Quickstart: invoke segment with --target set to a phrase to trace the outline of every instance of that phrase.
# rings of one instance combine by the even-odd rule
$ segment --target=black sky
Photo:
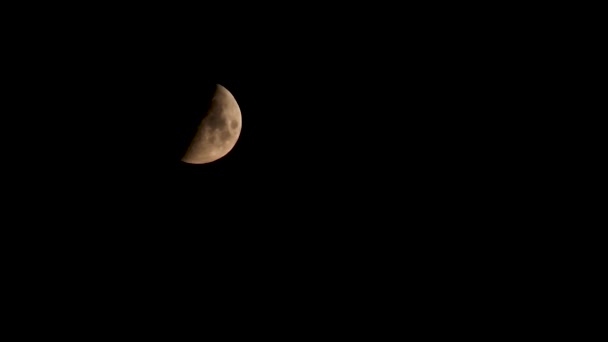
[[[266,306],[266,297],[297,298],[308,302],[331,296],[316,307],[321,309],[341,295],[346,307],[357,305],[360,293],[383,294],[388,285],[399,286],[397,293],[404,294],[397,277],[441,287],[436,293],[445,293],[444,284],[460,282],[457,273],[471,262],[458,262],[458,256],[467,255],[476,260],[486,260],[487,252],[471,253],[470,244],[493,250],[507,234],[494,227],[517,219],[512,215],[529,197],[519,179],[530,179],[530,161],[543,154],[539,149],[523,160],[514,146],[524,146],[520,127],[536,132],[529,120],[531,109],[513,99],[537,96],[532,82],[528,90],[515,61],[528,61],[529,55],[508,50],[497,32],[432,3],[426,11],[364,8],[352,12],[353,3],[333,11],[325,7],[281,8],[252,4],[255,12],[231,1],[224,9],[155,8],[150,4],[137,8],[27,9],[8,34],[15,44],[5,53],[13,57],[5,69],[14,76],[4,98],[18,102],[8,113],[3,129],[9,171],[4,178],[5,213],[9,213],[5,233],[19,236],[2,239],[16,250],[10,260],[25,260],[51,275],[47,277],[29,267],[17,267],[40,278],[31,284],[52,284],[64,272],[82,283],[116,279],[112,286],[130,297],[161,284],[170,286],[157,291],[185,303],[212,297],[255,302],[251,310]],[[206,165],[190,165],[179,162],[211,101],[216,83],[225,87],[235,96],[242,113],[242,133],[234,149],[222,159]],[[155,293],[142,300],[155,306]],[[495,266],[479,268],[482,277]],[[378,290],[370,291],[366,284],[375,283]],[[442,278],[430,284],[433,273]],[[512,226],[526,226],[523,219]],[[106,293],[107,288],[86,295]],[[359,283],[367,287],[353,292]],[[228,296],[215,296],[226,289]]]
[[[19,139],[28,152],[19,156],[27,161],[27,175],[35,202],[53,201],[65,208],[53,214],[77,224],[85,216],[112,226],[131,225],[138,232],[151,226],[172,227],[176,235],[234,233],[244,241],[249,237],[280,236],[282,227],[303,227],[336,237],[355,236],[354,227],[392,227],[408,222],[411,214],[435,220],[452,216],[452,211],[433,211],[466,203],[472,180],[478,183],[503,165],[485,161],[497,150],[485,142],[500,129],[496,119],[505,107],[488,81],[503,67],[492,59],[498,53],[487,46],[490,37],[473,38],[470,32],[454,30],[455,21],[439,21],[432,10],[426,17],[411,13],[393,18],[341,14],[340,19],[325,11],[298,21],[296,14],[270,18],[244,14],[248,20],[229,20],[211,10],[189,19],[182,14],[161,16],[126,10],[111,16],[87,13],[71,21],[58,21],[51,29],[23,28],[32,36],[19,56],[24,75],[21,79],[33,95],[23,103],[28,133]],[[221,84],[235,96],[243,115],[242,133],[234,149],[222,159],[208,165],[186,165],[179,161],[207,108],[216,84]],[[305,230],[292,228],[290,238],[308,236]]]

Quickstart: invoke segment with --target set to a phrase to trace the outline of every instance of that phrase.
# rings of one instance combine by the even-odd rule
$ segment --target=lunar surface
[[[235,145],[239,137],[241,129],[242,123],[241,111],[233,95],[225,88],[218,84],[212,99],[211,105],[207,114],[203,119],[191,143],[182,159],[183,162],[194,164],[203,164],[215,161],[223,157],[230,152]]]

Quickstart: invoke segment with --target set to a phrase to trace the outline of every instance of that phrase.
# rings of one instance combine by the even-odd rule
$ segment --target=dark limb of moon
[[[235,145],[239,137],[242,125],[242,119],[240,109],[234,97],[227,89],[220,85],[217,85],[211,104],[206,116],[202,120],[194,137],[182,159],[183,162],[194,164],[203,164],[215,161],[221,158],[231,151]]]

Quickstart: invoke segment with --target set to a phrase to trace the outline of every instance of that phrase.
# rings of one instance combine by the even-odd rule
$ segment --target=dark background
[[[427,298],[462,297],[455,283],[477,292],[468,279],[482,276],[481,286],[503,280],[504,274],[489,279],[486,270],[501,270],[498,260],[487,257],[512,238],[530,241],[512,230],[528,223],[512,213],[536,210],[533,186],[522,192],[519,178],[531,179],[529,161],[543,153],[518,154],[526,133],[537,132],[526,114],[535,110],[517,99],[537,97],[535,77],[520,78],[519,60],[529,64],[529,53],[510,49],[504,31],[488,29],[497,16],[493,11],[472,21],[448,8],[431,5],[428,10],[359,9],[283,8],[256,6],[254,12],[231,3],[226,9],[115,8],[77,9],[30,9],[6,30],[10,46],[4,74],[12,75],[4,97],[17,103],[2,117],[7,176],[3,185],[6,251],[25,288],[38,295],[42,284],[75,293],[79,290],[122,308],[128,300],[144,308],[158,305],[153,290],[185,303],[213,297],[249,307],[245,315],[267,306],[266,298],[278,299],[277,313],[293,306],[294,298],[311,306],[351,310],[369,303],[394,303],[393,294],[419,298],[426,303]],[[186,165],[179,161],[205,112],[217,83],[233,93],[243,113],[242,133],[234,149],[224,158],[206,165]],[[422,291],[404,289],[411,284]]]
[[[372,6],[356,9],[353,4],[334,10],[320,6],[290,8],[230,3],[229,8],[107,7],[84,8],[36,5],[20,13],[5,11],[3,50],[3,102],[12,104],[2,113],[3,165],[2,203],[4,268],[15,273],[4,278],[25,296],[14,295],[21,309],[49,317],[57,316],[56,308],[69,308],[66,298],[75,298],[77,313],[83,308],[105,308],[114,317],[142,308],[153,315],[188,311],[156,309],[179,302],[207,313],[213,299],[221,302],[213,317],[265,317],[264,308],[294,322],[285,312],[302,310],[307,323],[327,316],[332,323],[346,311],[366,318],[371,313],[384,323],[395,321],[394,308],[410,308],[417,299],[425,310],[412,310],[424,320],[472,307],[470,298],[481,298],[483,313],[496,297],[515,298],[519,287],[528,293],[532,277],[518,277],[527,266],[537,275],[540,264],[525,257],[527,249],[542,255],[542,268],[554,255],[541,250],[553,232],[535,239],[529,231],[546,225],[541,186],[551,174],[533,169],[555,142],[539,135],[549,129],[531,119],[544,108],[543,100],[531,105],[525,100],[540,98],[545,58],[535,57],[532,47],[541,46],[552,27],[546,25],[536,37],[526,30],[525,40],[511,35],[518,22],[503,9],[485,9],[431,4],[425,9]],[[244,116],[241,137],[229,155],[209,165],[186,165],[179,161],[219,82],[234,94]],[[50,315],[31,309],[26,300],[54,311]],[[546,188],[559,193],[560,180]],[[559,66],[547,74],[559,78]],[[512,261],[518,258],[525,260],[523,268]],[[499,15],[509,16],[502,24]]]
[[[63,235],[89,234],[89,241],[126,241],[124,246],[151,246],[195,253],[197,243],[232,251],[271,248],[287,251],[310,246],[327,251],[337,247],[382,249],[386,254],[400,249],[378,248],[395,241],[392,236],[433,233],[427,229],[401,229],[410,226],[432,226],[462,218],[483,223],[483,214],[494,210],[486,199],[510,181],[498,174],[511,167],[499,137],[516,117],[509,114],[510,99],[522,94],[519,87],[495,87],[496,80],[502,80],[512,67],[498,60],[511,51],[495,44],[501,32],[484,30],[485,24],[460,22],[446,11],[409,12],[405,14],[352,15],[314,11],[269,18],[241,13],[244,19],[217,14],[223,11],[202,11],[189,18],[182,9],[174,15],[123,10],[108,15],[93,11],[65,20],[47,16],[46,25],[16,27],[12,29],[30,38],[16,40],[20,48],[12,50],[19,61],[11,70],[20,75],[17,88],[28,90],[16,117],[25,121],[25,132],[19,136],[19,172],[16,183],[23,188],[17,202],[41,209],[38,216],[61,223]],[[216,84],[224,85],[238,100],[244,121],[240,139],[228,156],[208,165],[186,165],[179,161],[207,108]],[[82,231],[83,226],[105,227]],[[441,238],[449,241],[454,231]]]

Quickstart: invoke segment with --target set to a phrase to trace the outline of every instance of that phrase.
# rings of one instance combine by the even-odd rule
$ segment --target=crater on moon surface
[[[207,118],[204,123],[211,129],[220,129],[225,125],[226,119],[226,118],[221,115],[213,113],[211,113]]]
[[[225,141],[229,139],[232,135],[232,133],[228,130],[224,130],[220,133],[221,135],[221,139]]]

